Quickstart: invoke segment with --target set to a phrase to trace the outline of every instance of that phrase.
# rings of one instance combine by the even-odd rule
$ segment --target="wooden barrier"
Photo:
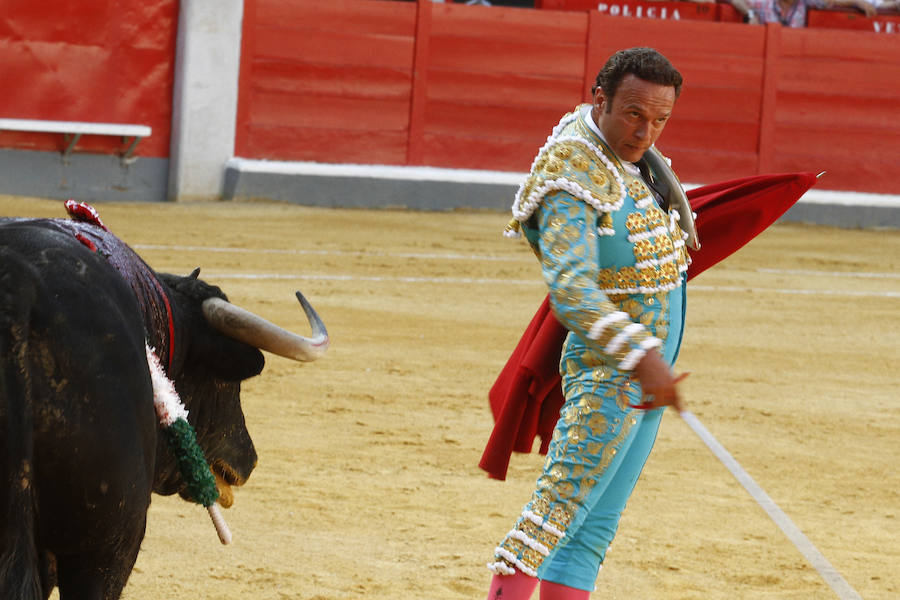
[[[673,158],[683,181],[704,183],[762,172],[797,170],[829,172],[818,187],[900,194],[900,185],[884,157],[900,154],[900,126],[894,122],[900,65],[895,38],[850,31],[798,29],[690,19],[619,18],[592,11],[530,10],[445,3],[342,0],[327,4],[315,1],[246,0],[237,155],[252,158],[527,171],[535,153],[563,112],[590,98],[590,88],[597,71],[610,54],[623,47],[653,43],[683,72],[686,82],[674,116],[658,146]]]
[[[867,17],[860,12],[852,11],[838,11],[808,10],[807,23],[809,27],[864,31],[882,34],[900,34],[900,14],[896,13],[888,14],[889,13],[879,14],[874,17]]]
[[[237,156],[286,160],[313,160],[338,163],[373,162],[404,165],[407,161],[414,55],[416,48],[417,4],[404,2],[332,0],[328,2],[289,2],[277,0],[246,0],[245,5],[236,145]],[[421,35],[421,43],[427,43],[429,35]]]
[[[604,15],[637,18],[671,20],[691,20],[714,21],[718,20],[718,10],[716,2],[699,2],[644,0],[537,0],[535,7],[541,9],[577,11],[596,11]]]
[[[152,127],[153,135],[141,142],[139,152],[141,156],[168,157],[169,151],[178,4],[176,0],[148,0],[138,3],[121,3],[114,0],[86,0],[76,3],[65,0],[47,0],[38,3],[14,2],[0,24],[0,62],[3,66],[4,93],[0,98],[0,116],[7,119],[91,123],[139,123]],[[0,131],[0,148],[49,151],[65,150],[58,132],[14,131]],[[121,151],[122,142],[114,136],[92,136],[79,140],[79,150],[99,154],[115,154]]]

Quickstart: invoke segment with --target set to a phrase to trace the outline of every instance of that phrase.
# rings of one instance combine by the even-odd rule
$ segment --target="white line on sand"
[[[524,286],[544,286],[540,278],[524,279],[445,277],[396,276],[375,276],[340,274],[302,274],[280,273],[222,273],[212,271],[204,274],[208,280],[285,280],[314,281],[355,281],[408,283],[465,284],[507,285]],[[709,286],[689,285],[689,289],[693,291],[724,293],[767,293],[801,295],[842,296],[886,298],[900,298],[900,292],[888,291],[767,288],[732,286]]]
[[[862,600],[860,596],[831,564],[825,557],[732,456],[691,412],[685,410],[680,414],[683,419],[728,469],[772,520],[785,534],[807,560],[819,573],[841,600]]]

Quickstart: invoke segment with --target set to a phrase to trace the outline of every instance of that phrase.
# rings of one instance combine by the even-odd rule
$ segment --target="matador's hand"
[[[672,406],[680,413],[683,409],[676,385],[690,374],[685,372],[677,376],[673,374],[669,366],[662,358],[656,350],[649,350],[634,369],[634,375],[641,385],[643,395],[641,404],[630,405],[635,408],[647,410],[668,406]]]

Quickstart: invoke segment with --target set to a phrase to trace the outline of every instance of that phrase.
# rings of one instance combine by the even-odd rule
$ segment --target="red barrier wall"
[[[286,160],[316,160],[324,162],[406,164],[416,31],[416,4],[410,2],[339,0],[300,2],[280,0],[245,0],[236,149],[237,156]]]
[[[799,29],[712,22],[611,17],[599,13],[474,6],[448,3],[345,0],[324,6],[318,1],[246,0],[237,154],[249,158],[412,165],[524,171],[562,112],[589,98],[592,81],[606,58],[618,48],[653,43],[684,73],[686,84],[659,147],[673,158],[683,181],[704,183],[757,173],[795,170],[828,171],[819,187],[900,194],[900,185],[884,157],[900,155],[900,126],[895,120],[900,89],[900,53],[896,37],[848,31]]]
[[[152,135],[138,144],[136,155],[167,157],[169,152],[173,78],[178,5],[176,0],[146,0],[142,2],[121,2],[114,0],[41,0],[6,0],[0,13],[0,61],[4,90],[0,97],[0,118],[63,120],[139,124],[152,126]],[[36,150],[62,150],[65,146],[60,134],[0,132],[0,147]],[[78,151],[112,153],[123,147],[122,141],[105,136],[84,135],[76,147]]]

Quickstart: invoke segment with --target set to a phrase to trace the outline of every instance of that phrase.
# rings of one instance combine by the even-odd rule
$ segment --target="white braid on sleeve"
[[[649,337],[641,342],[638,347],[632,350],[620,363],[620,369],[628,371],[633,369],[646,353],[649,349],[661,347],[662,342],[659,338],[653,337]]]
[[[589,339],[594,340],[599,339],[607,327],[612,324],[623,320],[627,320],[630,318],[628,314],[622,311],[615,311],[604,316],[593,323],[587,335]]]
[[[643,325],[636,323],[630,323],[617,335],[610,341],[604,349],[605,354],[613,354],[618,351],[621,346],[629,339],[644,329]]]

